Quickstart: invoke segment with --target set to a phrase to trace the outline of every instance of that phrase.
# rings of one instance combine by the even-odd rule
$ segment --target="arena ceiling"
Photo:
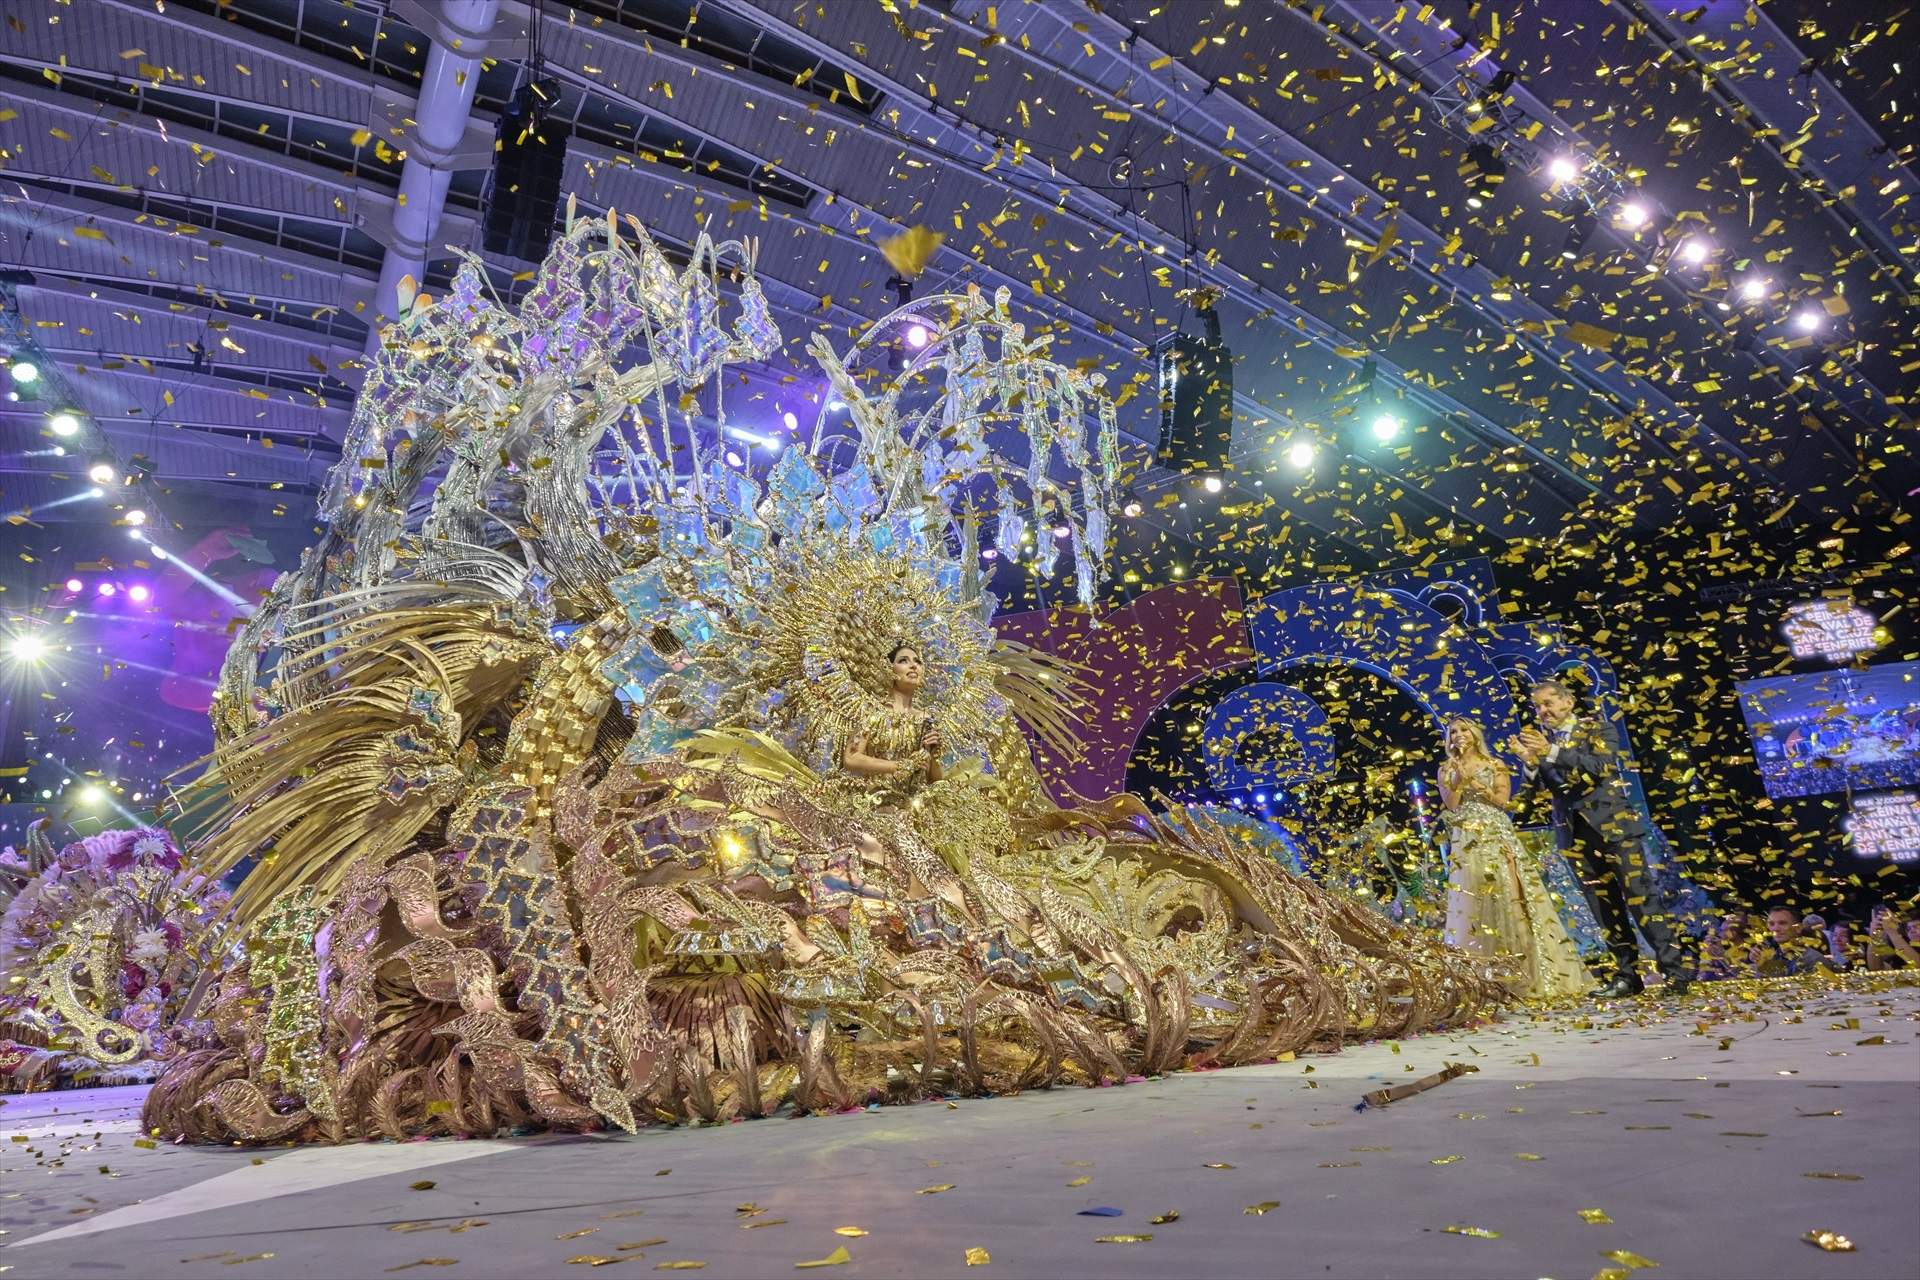
[[[50,456],[44,401],[0,402],[0,464],[9,510],[42,522],[87,518],[75,460],[93,451],[152,468],[153,505],[173,523],[276,514],[300,524],[339,447],[387,271],[409,165],[446,171],[425,274],[430,292],[449,274],[443,245],[475,246],[495,123],[535,31],[570,131],[563,189],[586,209],[633,213],[671,245],[750,234],[788,341],[785,360],[732,391],[731,421],[774,423],[815,385],[802,345],[822,325],[844,337],[895,304],[881,243],[916,225],[945,234],[915,287],[1007,286],[1068,357],[1100,363],[1129,395],[1122,416],[1141,477],[1141,527],[1197,543],[1221,538],[1220,512],[1258,511],[1262,528],[1295,525],[1372,563],[1563,536],[1570,526],[1647,532],[1820,524],[1912,503],[1916,271],[1912,103],[1899,100],[1896,42],[1911,35],[1912,15],[1816,5],[1489,2],[1194,0],[1020,3],[979,0],[454,0],[14,0],[0,34],[0,248],[13,301],[0,342],[38,344],[88,426],[65,457]],[[1182,290],[1213,287],[1236,364],[1234,469],[1207,499],[1149,466],[1158,434],[1149,348],[1190,316]],[[465,134],[428,154],[418,137],[453,90],[428,69],[435,41],[482,57]],[[1506,172],[1491,188],[1468,150],[1484,143]],[[489,259],[502,290],[529,264]],[[1369,425],[1387,413],[1405,429],[1380,442]],[[1318,450],[1305,469],[1287,460],[1302,441]]]

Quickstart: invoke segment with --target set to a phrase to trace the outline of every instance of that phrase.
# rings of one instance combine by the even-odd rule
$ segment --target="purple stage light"
[[[69,578],[65,584],[65,589],[71,593],[78,593],[83,589],[84,585],[83,581],[77,578]]]
[[[911,347],[916,349],[925,348],[930,338],[929,332],[923,324],[915,323],[908,328],[906,335],[907,344]]]
[[[150,597],[150,591],[145,585],[137,584],[129,588],[128,595],[131,600],[137,603],[145,603]]]
[[[117,589],[113,583],[103,581],[97,585],[96,590],[98,595],[105,597],[111,597],[115,594]]]

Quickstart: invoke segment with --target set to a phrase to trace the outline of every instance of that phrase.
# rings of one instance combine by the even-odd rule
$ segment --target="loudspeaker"
[[[487,251],[537,263],[545,257],[552,238],[570,129],[546,118],[549,105],[556,99],[557,82],[550,79],[522,85],[502,111],[496,130],[495,164],[484,203],[483,244]]]
[[[1233,359],[1222,339],[1217,314],[1209,308],[1200,313],[1207,330],[1205,338],[1182,332],[1167,336],[1157,344],[1161,421],[1159,458],[1180,472],[1212,474],[1227,470],[1230,452],[1233,416]]]

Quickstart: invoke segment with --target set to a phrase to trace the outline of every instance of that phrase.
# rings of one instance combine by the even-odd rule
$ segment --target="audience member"
[[[1906,920],[1893,907],[1883,904],[1873,909],[1866,938],[1861,941],[1865,967],[1874,971],[1905,968],[1920,968],[1920,948],[1916,948],[1912,939],[1914,922]]]
[[[1827,963],[1825,947],[1806,935],[1804,923],[1790,907],[1782,905],[1770,908],[1766,920],[1767,933],[1747,954],[1755,974],[1768,977],[1807,973]]]
[[[1731,978],[1741,969],[1742,959],[1751,944],[1749,916],[1744,912],[1736,910],[1725,913],[1716,929],[1709,930],[1702,941],[1703,956],[1700,976],[1707,980]]]
[[[1825,942],[1832,967],[1839,970],[1846,970],[1855,966],[1857,948],[1852,925],[1847,920],[1838,920],[1825,931]]]

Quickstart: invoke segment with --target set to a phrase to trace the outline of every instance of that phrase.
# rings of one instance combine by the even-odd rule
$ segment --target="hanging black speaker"
[[[1205,337],[1179,332],[1164,338],[1157,345],[1161,421],[1159,458],[1168,466],[1183,473],[1215,474],[1227,470],[1230,453],[1233,412],[1233,359],[1222,338],[1218,316],[1209,306],[1199,312],[1205,326]]]
[[[558,90],[557,81],[547,79],[522,85],[502,111],[496,130],[495,162],[484,204],[483,243],[487,251],[537,263],[545,257],[552,238],[561,188],[569,129],[548,116]]]

